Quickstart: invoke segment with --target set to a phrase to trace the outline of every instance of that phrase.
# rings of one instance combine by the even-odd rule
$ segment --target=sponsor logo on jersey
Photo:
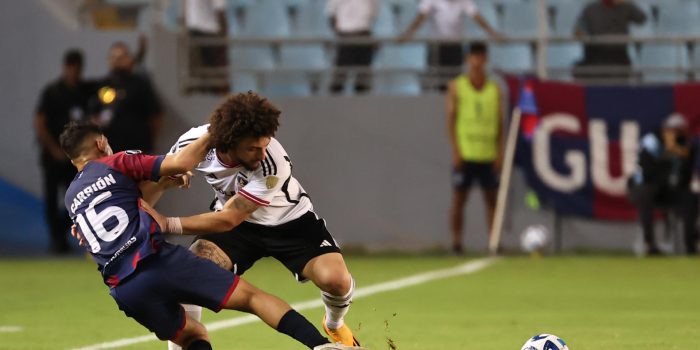
[[[237,176],[236,180],[238,187],[238,189],[240,189],[244,187],[248,184],[248,180],[243,176],[239,173]]]

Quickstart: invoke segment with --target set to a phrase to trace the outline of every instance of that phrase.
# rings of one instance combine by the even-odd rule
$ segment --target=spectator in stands
[[[227,38],[228,26],[226,16],[226,0],[185,0],[184,15],[185,21],[185,25],[191,38]],[[190,54],[190,69],[205,68],[225,68],[228,64],[227,49],[227,45],[218,45],[194,46]],[[220,78],[227,79],[227,74],[224,70],[221,74],[194,74],[203,78]],[[224,84],[219,88],[215,88],[215,92],[228,92],[228,84]]]
[[[673,114],[664,121],[660,133],[648,133],[641,139],[638,163],[639,169],[630,178],[628,182],[628,192],[630,200],[638,209],[646,247],[646,254],[651,255],[661,254],[656,244],[653,224],[654,208],[665,208],[677,212],[683,222],[686,249],[688,254],[697,254],[698,248],[698,230],[697,226],[698,210],[698,195],[691,190],[691,184],[693,173],[696,169],[697,144],[691,141],[688,125],[684,117],[679,114]]]
[[[331,25],[339,39],[353,39],[370,38],[373,24],[378,12],[379,0],[328,0],[326,9]],[[371,64],[375,46],[371,44],[341,44],[337,46],[336,57],[336,66],[341,68],[352,67],[368,68]],[[368,72],[359,72],[356,77],[354,88],[356,92],[365,92],[370,88],[369,76]],[[347,74],[344,70],[335,73],[331,88],[331,92],[338,93],[343,91]]]
[[[154,141],[161,127],[162,119],[162,107],[155,91],[149,79],[145,76],[133,72],[134,60],[127,45],[122,42],[115,42],[109,50],[109,63],[110,71],[108,75],[98,83],[97,93],[90,102],[90,110],[95,121],[103,127],[112,147],[116,150],[140,150],[146,153],[152,153]]]
[[[75,175],[75,171],[69,160],[59,146],[58,138],[65,124],[72,120],[80,120],[85,117],[89,98],[95,93],[94,84],[82,81],[83,55],[79,50],[71,49],[64,54],[62,74],[59,79],[45,87],[41,95],[34,120],[34,127],[41,149],[40,162],[43,173],[44,205],[45,213],[51,236],[51,251],[57,253],[64,253],[70,251],[67,239],[67,232],[70,225],[70,221],[62,202],[58,200],[60,191],[65,191]]]
[[[451,147],[453,172],[453,189],[450,213],[450,225],[452,236],[452,251],[456,254],[462,254],[463,211],[470,190],[475,181],[480,184],[486,205],[488,225],[492,225],[495,208],[498,180],[502,159],[502,94],[497,83],[488,76],[486,70],[488,55],[486,44],[480,42],[471,44],[466,59],[468,73],[459,75],[449,83],[446,102],[448,133]]]
[[[645,14],[635,3],[625,0],[602,0],[592,2],[584,8],[578,19],[573,33],[578,37],[587,36],[592,37],[610,35],[629,35],[629,27],[630,23],[643,24],[647,19]],[[581,79],[620,78],[625,79],[630,77],[629,69],[630,63],[626,44],[586,44],[584,48],[584,59],[577,65],[582,68],[576,72],[576,77]],[[595,67],[602,68],[607,66],[615,70],[611,72],[591,72],[585,69]]]
[[[421,0],[419,7],[419,12],[410,25],[398,39],[402,42],[409,40],[428,18],[431,24],[430,38],[460,41],[464,36],[465,16],[471,16],[492,38],[500,36],[479,13],[476,3],[472,0]],[[462,43],[443,43],[432,46],[429,50],[428,59],[430,67],[440,69],[443,77],[450,77],[457,74],[463,62],[464,54]],[[438,85],[442,91],[445,85],[443,81]]]

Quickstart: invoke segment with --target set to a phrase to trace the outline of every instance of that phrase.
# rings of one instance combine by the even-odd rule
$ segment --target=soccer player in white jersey
[[[347,268],[337,243],[328,231],[324,221],[315,214],[311,200],[297,180],[292,175],[292,162],[280,143],[273,137],[279,124],[280,111],[266,99],[252,92],[231,95],[212,115],[209,124],[193,128],[181,136],[170,152],[176,153],[208,131],[211,135],[211,148],[206,157],[196,168],[213,188],[216,196],[213,210],[226,209],[227,216],[217,215],[215,219],[192,221],[182,218],[182,226],[194,232],[202,233],[190,248],[195,254],[213,261],[222,267],[241,275],[262,257],[272,256],[286,266],[300,282],[310,280],[320,289],[326,312],[323,318],[323,328],[332,340],[350,346],[359,344],[343,320],[351,304],[354,288],[354,281]],[[187,306],[192,317],[201,317],[201,308]],[[229,231],[233,234],[212,234]]]

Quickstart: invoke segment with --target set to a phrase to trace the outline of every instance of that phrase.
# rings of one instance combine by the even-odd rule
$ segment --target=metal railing
[[[574,75],[595,75],[600,77],[583,79],[586,83],[615,84],[636,84],[655,83],[644,78],[646,74],[659,73],[675,73],[679,75],[680,80],[690,81],[700,78],[700,66],[692,64],[700,62],[700,57],[694,57],[695,47],[700,45],[700,37],[690,36],[664,36],[642,37],[618,36],[579,37],[567,36],[550,36],[543,40],[539,37],[511,37],[487,40],[490,45],[524,44],[530,45],[534,66],[523,70],[511,70],[493,67],[494,72],[513,74],[529,74],[543,79],[565,75],[570,77]],[[277,39],[269,38],[213,38],[191,37],[185,33],[180,33],[178,39],[181,87],[186,91],[199,88],[218,87],[229,84],[229,76],[240,72],[251,73],[260,76],[267,74],[303,73],[316,76],[317,80],[326,81],[336,72],[353,74],[364,73],[375,75],[383,75],[401,73],[414,73],[420,76],[423,90],[427,92],[434,91],[440,86],[444,84],[444,80],[461,72],[461,68],[448,68],[425,65],[425,68],[360,66],[360,67],[334,67],[332,60],[327,59],[328,65],[325,69],[309,68],[287,68],[280,66],[269,68],[256,68],[236,66],[229,58],[229,65],[218,67],[195,66],[190,63],[191,51],[201,47],[223,47],[234,50],[238,47],[255,46],[268,46],[276,53],[282,46],[315,44],[323,47],[329,59],[338,45],[353,44],[368,44],[380,49],[386,45],[425,44],[430,48],[442,44],[468,44],[472,39],[466,38],[460,41],[429,38],[417,38],[399,43],[396,38],[338,38],[306,37]],[[678,62],[661,62],[657,65],[643,66],[637,64],[629,66],[620,66],[550,67],[547,62],[549,45],[572,44],[589,45],[628,45],[634,50],[640,51],[641,47],[647,44],[671,44],[684,50],[677,56]],[[328,90],[322,81],[315,92],[323,93]],[[686,61],[680,57],[687,54]],[[611,78],[600,78],[608,74]],[[485,40],[474,37],[473,40]]]

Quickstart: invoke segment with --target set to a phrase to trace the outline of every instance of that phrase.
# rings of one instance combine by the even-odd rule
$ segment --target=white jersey
[[[299,183],[292,175],[292,164],[283,146],[273,137],[266,150],[266,158],[256,170],[248,170],[244,166],[235,164],[226,164],[217,156],[216,149],[209,150],[204,161],[198,164],[195,170],[200,173],[213,188],[216,196],[215,210],[220,210],[228,199],[238,194],[261,206],[248,217],[247,222],[268,226],[280,225],[298,218],[313,209],[312,203]],[[170,153],[175,153],[207,132],[209,124],[191,129],[180,137],[175,145],[171,148]]]

